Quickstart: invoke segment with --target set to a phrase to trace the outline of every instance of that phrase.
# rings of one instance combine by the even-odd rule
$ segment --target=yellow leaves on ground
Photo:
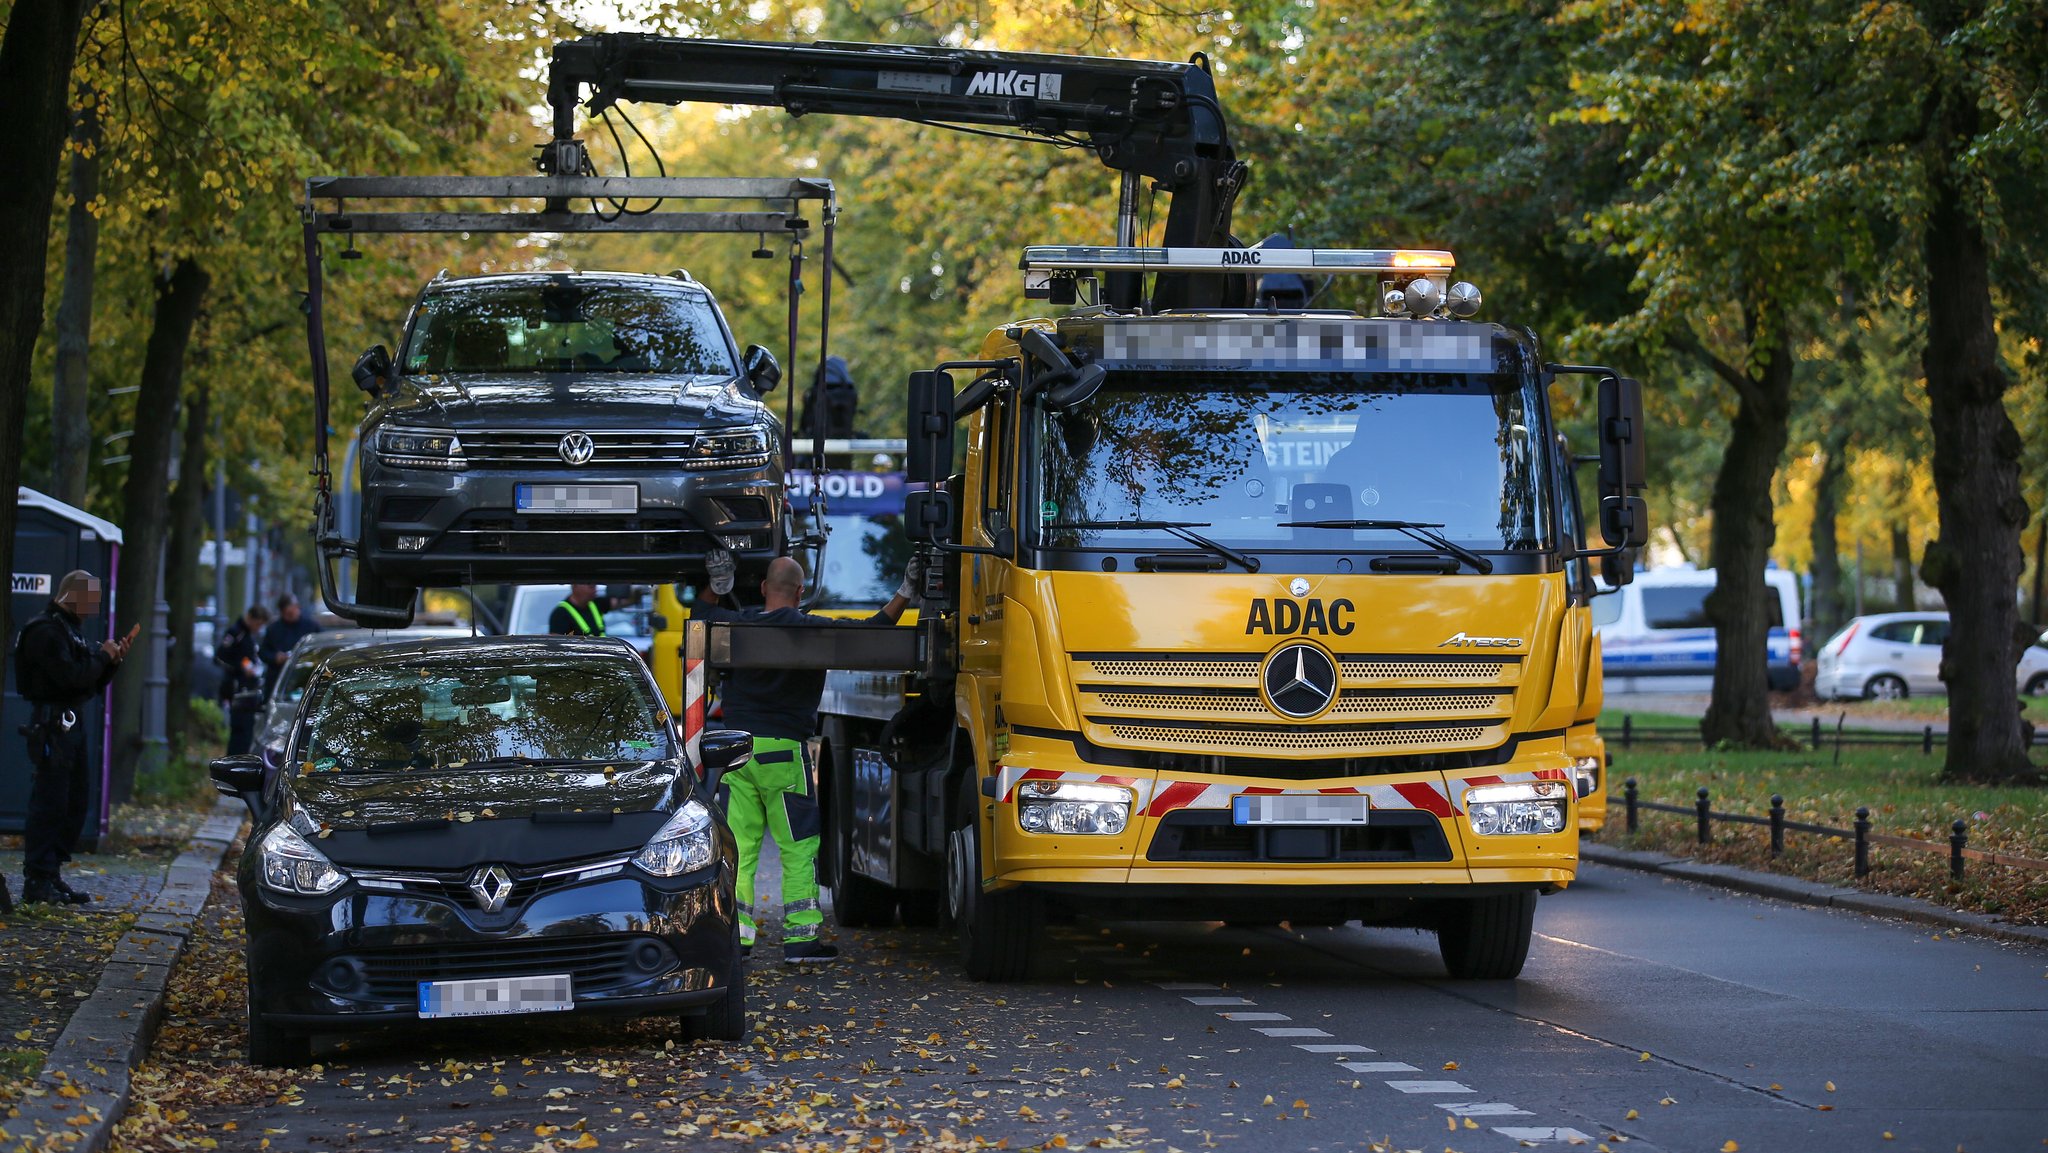
[[[1725,1142],[1721,1148],[1721,1153],[1739,1153],[1740,1146],[1737,1141],[1730,1139]]]

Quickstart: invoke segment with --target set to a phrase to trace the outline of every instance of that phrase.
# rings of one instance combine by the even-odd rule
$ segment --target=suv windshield
[[[514,658],[468,651],[445,657],[358,667],[338,675],[324,668],[310,688],[294,758],[308,772],[462,771],[466,766],[510,760],[575,763],[666,759],[675,755],[667,717],[637,665],[623,660],[560,657],[521,647]]]
[[[1203,536],[1244,549],[1325,551],[1415,547],[1413,539],[1392,528],[1285,522],[1408,521],[1442,525],[1441,535],[1476,550],[1547,548],[1551,535],[1540,411],[1529,384],[1512,375],[1429,373],[1119,373],[1087,403],[1036,418],[1037,512],[1042,547],[1154,548],[1182,543],[1165,530],[1108,526],[1108,522],[1168,520],[1200,525]]]
[[[426,294],[418,308],[401,366],[407,374],[572,372],[683,375],[733,375],[732,353],[711,303],[701,293],[563,279],[541,283],[493,283],[449,286]]]

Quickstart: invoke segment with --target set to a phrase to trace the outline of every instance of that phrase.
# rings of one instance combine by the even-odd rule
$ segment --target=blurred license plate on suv
[[[1233,798],[1233,820],[1236,825],[1362,825],[1369,822],[1369,802],[1366,796],[1358,794],[1327,794],[1323,795],[1238,795]]]
[[[421,981],[418,986],[420,1018],[434,1018],[564,1011],[574,1008],[571,974],[557,974],[503,978],[450,981]]]
[[[533,513],[633,513],[637,511],[637,485],[520,484],[515,486],[515,511]]]

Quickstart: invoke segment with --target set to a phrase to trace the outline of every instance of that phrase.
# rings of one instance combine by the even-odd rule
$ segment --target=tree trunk
[[[124,544],[120,559],[118,628],[122,634],[137,624],[147,631],[158,593],[157,578],[163,550],[168,499],[167,480],[187,345],[209,282],[208,274],[191,258],[180,259],[168,276],[159,276],[151,331],[145,348],[124,501]],[[109,795],[116,804],[131,796],[141,745],[140,725],[147,662],[140,647],[136,659],[125,661],[115,681],[114,760]]]
[[[1926,297],[1928,338],[1923,360],[1934,444],[1933,471],[1939,514],[1939,536],[1925,549],[1922,577],[1942,593],[1952,620],[1940,668],[1950,696],[1950,724],[1942,780],[1956,782],[2039,781],[2022,741],[2014,640],[2022,634],[2015,593],[2025,561],[2019,538],[2030,516],[2020,490],[2021,438],[2004,409],[2003,396],[2010,383],[1999,357],[1985,235],[1952,171],[1937,180],[1924,239],[1929,291]],[[1967,141],[1975,135],[1976,107],[1959,100],[1950,122],[1954,141]]]
[[[1900,611],[1913,611],[1916,607],[1917,597],[1914,580],[1914,572],[1910,529],[1902,522],[1891,525],[1890,534],[1896,600]]]
[[[0,124],[8,127],[10,176],[0,182],[0,317],[0,572],[12,573],[22,441],[34,348],[43,318],[49,223],[65,132],[67,86],[87,0],[44,0],[14,4],[0,47]],[[0,598],[0,639],[13,637],[12,597]],[[0,641],[0,679],[13,646]]]
[[[98,193],[97,122],[88,91],[72,137],[78,146],[72,157],[68,185],[72,203],[68,211],[63,284],[56,316],[56,358],[52,410],[53,496],[81,508],[86,502],[91,450],[88,362],[98,224],[89,207]]]
[[[1770,597],[1775,596],[1763,579],[1774,537],[1772,482],[1787,443],[1794,356],[1781,330],[1759,374],[1746,374],[1727,450],[1712,492],[1713,525],[1711,551],[1717,584],[1703,606],[1717,634],[1713,692],[1700,728],[1706,745],[1769,748],[1782,743],[1770,710],[1767,659]]]
[[[185,422],[177,484],[172,501],[166,577],[169,631],[172,639],[166,707],[166,729],[175,755],[181,751],[187,732],[192,692],[192,669],[197,655],[193,648],[194,621],[200,592],[198,560],[204,529],[210,389],[202,358],[198,379],[185,404]]]
[[[2032,608],[2031,621],[2036,628],[2048,628],[2048,614],[2044,614],[2043,602],[2044,588],[2044,575],[2048,575],[2048,515],[2044,515],[2036,530],[2031,604]]]
[[[1838,542],[1838,520],[1848,457],[1847,444],[1849,438],[1846,421],[1836,420],[1830,427],[1821,445],[1823,460],[1815,486],[1813,519],[1810,533],[1812,593],[1809,609],[1812,622],[1810,650],[1831,637],[1846,620],[1842,590],[1843,577]]]

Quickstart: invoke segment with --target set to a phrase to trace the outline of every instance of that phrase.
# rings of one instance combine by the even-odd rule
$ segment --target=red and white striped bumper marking
[[[1131,790],[1134,795],[1134,804],[1142,809],[1152,786],[1151,782],[1132,777],[1088,772],[1077,772],[1035,768],[1030,769],[1005,765],[1000,767],[997,795],[1005,803],[1014,803],[1016,785],[1022,780],[1046,780],[1066,782],[1116,785]]]
[[[1365,795],[1373,809],[1426,811],[1442,819],[1459,815],[1465,788],[1539,780],[1568,781],[1567,769],[1546,769],[1500,774],[1474,774],[1451,778],[1450,786],[1425,780],[1388,784],[1363,784],[1309,789],[1235,785],[1182,780],[1149,781],[1127,776],[1035,768],[1029,769],[1006,765],[1000,768],[998,795],[1004,803],[1014,803],[1016,785],[1025,779],[1118,785],[1133,791],[1135,805],[1147,816],[1157,817],[1178,809],[1229,809],[1236,795]]]

